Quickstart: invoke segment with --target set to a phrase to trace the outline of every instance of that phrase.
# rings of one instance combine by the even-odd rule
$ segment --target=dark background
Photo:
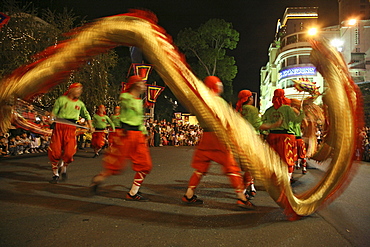
[[[204,1],[200,0],[188,0],[184,1],[174,0],[163,0],[161,1],[149,0],[138,1],[132,0],[44,0],[26,1],[22,0],[21,3],[28,3],[32,2],[39,10],[46,8],[60,12],[65,8],[72,10],[77,16],[86,17],[86,20],[91,20],[102,17],[125,13],[132,8],[144,8],[153,11],[157,16],[159,20],[159,25],[163,27],[170,35],[176,38],[178,32],[188,27],[195,29],[207,21],[212,18],[222,19],[233,24],[234,29],[240,33],[240,40],[236,49],[227,53],[235,57],[238,68],[238,73],[234,81],[234,94],[243,89],[249,89],[259,93],[259,84],[260,68],[266,64],[268,59],[268,52],[269,44],[273,41],[276,27],[277,20],[282,18],[286,7],[303,7],[312,6],[319,7],[319,24],[323,27],[338,24],[338,4],[337,0],[274,0],[257,0],[227,0],[220,1],[208,0]]]

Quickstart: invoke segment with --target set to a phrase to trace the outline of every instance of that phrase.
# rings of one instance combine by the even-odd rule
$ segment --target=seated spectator
[[[9,155],[8,146],[8,142],[7,142],[5,137],[3,136],[1,136],[0,139],[0,157],[8,157]]]
[[[38,150],[41,144],[41,141],[39,136],[33,135],[32,137],[31,135],[30,149],[31,147],[30,152],[33,153],[39,153],[39,151]]]
[[[41,142],[40,146],[38,150],[40,152],[47,152],[48,146],[49,148],[50,141],[50,137],[46,135],[43,135],[39,138],[41,138]]]
[[[10,138],[8,143],[8,147],[9,155],[14,156],[16,156],[18,154],[19,150],[16,140],[14,136],[13,136],[11,137]]]
[[[23,142],[23,141],[19,135],[18,134],[15,138],[15,142],[17,149],[17,155],[19,155],[23,154],[24,149]]]
[[[23,152],[27,154],[31,152],[28,151],[30,151],[31,147],[31,140],[28,135],[27,133],[23,133],[22,135],[21,133],[21,139],[23,147]]]

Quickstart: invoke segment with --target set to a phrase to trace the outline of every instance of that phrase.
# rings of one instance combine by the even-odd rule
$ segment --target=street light
[[[352,19],[348,20],[348,25],[350,26],[354,26],[357,22],[357,20],[355,19]]]
[[[350,19],[348,20],[341,23],[343,23],[345,24],[341,26],[344,28],[346,28],[346,30],[344,32],[341,36],[345,36],[344,35],[347,31],[350,28],[356,25],[357,23],[357,19]]]
[[[316,35],[318,31],[317,32],[317,28],[311,28],[308,30],[308,34],[311,36],[315,36]]]

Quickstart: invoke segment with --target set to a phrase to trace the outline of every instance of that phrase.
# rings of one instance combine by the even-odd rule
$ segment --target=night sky
[[[144,8],[153,11],[157,16],[159,20],[159,25],[166,29],[167,33],[175,38],[180,30],[189,27],[195,29],[207,21],[212,18],[222,19],[233,24],[233,28],[240,33],[240,40],[236,49],[227,53],[235,57],[238,68],[238,72],[237,76],[234,80],[234,91],[237,92],[242,89],[249,89],[253,91],[259,92],[259,80],[260,68],[265,65],[268,59],[268,47],[273,40],[276,27],[277,20],[283,16],[286,7],[299,7],[314,6],[319,7],[319,24],[323,27],[338,24],[338,5],[337,0],[225,0],[187,0],[183,1],[179,0],[144,0],[140,1],[128,0],[33,0],[34,5],[40,9],[47,8],[61,12],[65,6],[68,10],[72,10],[77,16],[86,17],[87,20],[91,20],[101,17],[129,12],[127,11],[132,8]]]

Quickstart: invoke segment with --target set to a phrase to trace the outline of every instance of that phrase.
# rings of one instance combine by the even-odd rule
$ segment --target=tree
[[[65,33],[85,23],[83,19],[76,25],[76,21],[80,18],[66,9],[61,13],[55,13],[48,9],[43,11],[39,19],[38,12],[29,4],[20,8],[16,2],[10,0],[4,5],[4,9],[11,18],[8,24],[1,29],[0,36],[0,60],[5,62],[0,63],[0,79],[10,73],[15,69],[24,64],[30,63],[35,61],[33,55],[68,38],[63,35]],[[44,108],[50,108],[58,97],[65,92],[69,84],[76,82],[81,82],[84,86],[84,93],[81,98],[85,103],[90,113],[94,111],[95,106],[102,104],[106,105],[111,109],[118,103],[118,97],[122,80],[109,72],[121,61],[125,67],[124,60],[119,60],[115,50],[111,50],[103,54],[99,54],[87,62],[77,71],[72,71],[64,83],[57,86],[47,93],[36,98],[33,103]]]
[[[228,100],[230,100],[232,93],[232,81],[235,77],[237,73],[237,68],[234,57],[226,55],[227,51],[235,49],[239,40],[239,33],[232,28],[232,24],[220,19],[211,19],[203,24],[196,30],[189,28],[183,30],[177,35],[176,44],[186,56],[193,70],[199,78],[203,78],[207,76],[214,75],[218,76],[223,81],[225,88],[224,97]]]

